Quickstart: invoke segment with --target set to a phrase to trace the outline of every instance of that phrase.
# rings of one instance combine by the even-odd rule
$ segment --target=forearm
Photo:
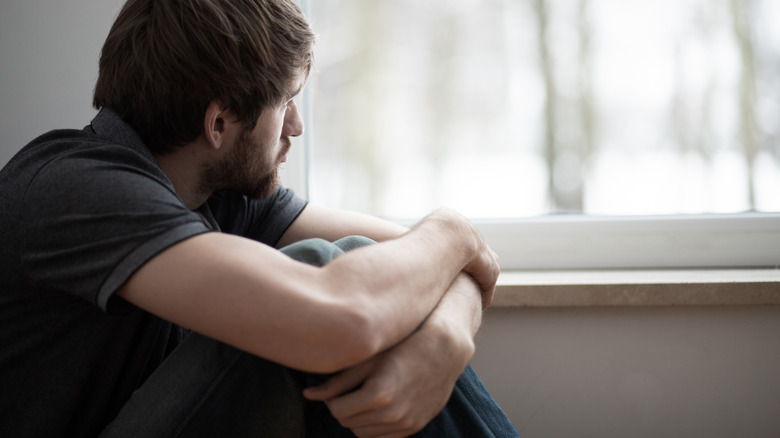
[[[445,217],[428,217],[400,238],[352,251],[336,259],[325,267],[326,274],[324,278],[335,281],[326,285],[335,290],[347,290],[366,300],[357,300],[356,305],[364,305],[364,311],[376,325],[375,329],[367,328],[371,332],[376,333],[377,352],[390,347],[409,335],[436,307],[445,305],[441,312],[453,312],[453,308],[462,305],[465,299],[460,292],[440,302],[446,291],[453,288],[459,291],[463,288],[463,283],[474,283],[465,275],[459,274],[469,261],[474,250],[468,238],[463,237],[467,232],[458,228],[457,221],[451,222]],[[372,275],[361,274],[368,272]]]
[[[399,237],[409,231],[406,227],[365,214],[308,204],[296,220],[285,233],[277,244],[278,247],[283,247],[295,242],[309,238],[321,238],[332,242],[344,237],[352,235],[358,235],[367,237],[379,242],[390,240]]]

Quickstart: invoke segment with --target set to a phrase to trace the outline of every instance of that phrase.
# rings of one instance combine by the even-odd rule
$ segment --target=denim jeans
[[[140,388],[132,396],[115,419],[100,436],[105,438],[210,437],[354,437],[352,433],[338,424],[322,402],[307,401],[302,395],[302,389],[325,380],[328,376],[299,372],[260,358],[196,333],[191,333]],[[518,436],[508,419],[486,390],[472,369],[468,367],[460,377],[444,410],[415,437],[494,437],[498,438]],[[281,250],[289,256],[305,263],[321,266],[344,252],[373,242],[361,237],[351,237],[332,243],[319,239],[304,240]]]

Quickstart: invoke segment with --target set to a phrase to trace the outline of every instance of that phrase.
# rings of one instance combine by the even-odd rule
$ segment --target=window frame
[[[638,269],[746,268],[779,268],[780,264],[780,213],[746,213],[722,215],[611,216],[597,217],[584,215],[550,216],[513,220],[478,221],[477,225],[491,246],[500,255],[502,268],[507,270]]]

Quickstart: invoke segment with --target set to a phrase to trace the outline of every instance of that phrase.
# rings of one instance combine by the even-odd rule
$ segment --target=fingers
[[[475,258],[464,268],[464,272],[469,274],[477,281],[482,293],[482,304],[483,310],[489,306],[492,301],[500,271],[498,256],[482,240],[482,248]]]
[[[332,399],[327,400],[326,403],[333,416],[337,418],[344,427],[352,428],[358,426],[365,426],[371,424],[379,415],[375,412],[384,408],[389,405],[396,398],[392,388],[378,388],[380,385],[371,382],[367,382],[364,386],[357,390]],[[366,412],[369,412],[373,414],[361,415]]]
[[[495,291],[496,285],[500,271],[500,267],[497,254],[490,249],[486,247],[488,260],[490,265],[487,283],[489,284],[488,288],[483,289],[482,298],[483,310],[487,308],[492,302]]]
[[[370,375],[372,367],[367,362],[344,371],[329,379],[325,383],[304,389],[303,394],[306,399],[317,401],[327,401],[355,389]]]
[[[359,437],[403,437],[408,436],[422,429],[427,421],[423,418],[418,418],[408,405],[396,403],[399,396],[390,388],[381,389],[375,388],[362,388],[356,391],[326,402],[328,408],[341,425],[349,429]]]

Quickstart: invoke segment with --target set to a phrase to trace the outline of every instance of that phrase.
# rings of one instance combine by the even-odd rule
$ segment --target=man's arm
[[[435,310],[417,331],[396,346],[363,363],[344,371],[317,387],[308,388],[304,393],[307,398],[324,401],[332,413],[342,425],[351,429],[358,437],[369,437],[389,435],[408,436],[420,430],[438,414],[448,401],[455,383],[475,352],[473,338],[481,322],[481,302],[472,278],[462,273],[452,285]]]
[[[394,239],[399,237],[409,230],[405,227],[365,214],[349,211],[329,208],[308,204],[283,235],[276,247],[283,247],[295,242],[309,238],[321,238],[332,242],[350,235],[358,235],[368,237],[378,242]]]
[[[359,363],[396,344],[417,328],[435,306],[460,269],[472,270],[490,297],[498,274],[496,261],[473,228],[463,219],[450,212],[442,211],[429,215],[401,238],[349,252],[320,269],[299,263],[268,247],[250,240],[218,233],[209,233],[188,239],[166,250],[145,264],[118,293],[127,300],[161,317],[270,360],[299,369],[318,372],[333,372]]]
[[[474,354],[473,338],[480,327],[483,303],[480,298],[479,287],[469,275],[461,273],[453,282],[437,306],[419,329],[396,346],[369,360],[341,373],[324,384],[306,391],[306,396],[312,399],[326,401],[333,414],[344,425],[360,436],[381,435],[388,432],[410,434],[420,429],[436,415],[446,403],[457,379]],[[373,217],[309,205],[284,237],[290,240],[318,236],[332,240],[351,234],[365,235],[379,241],[395,238],[406,232],[405,228]]]

